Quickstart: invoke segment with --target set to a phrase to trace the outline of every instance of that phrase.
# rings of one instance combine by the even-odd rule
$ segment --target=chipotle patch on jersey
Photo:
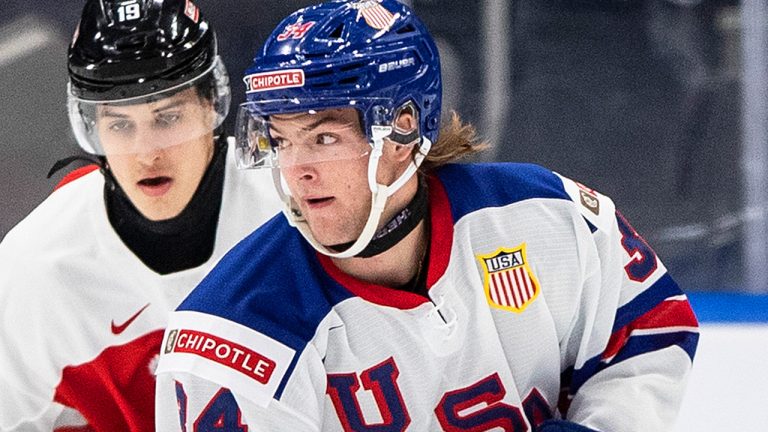
[[[277,366],[275,361],[259,353],[244,346],[209,333],[194,330],[182,329],[169,330],[165,348],[165,354],[174,353],[184,353],[197,355],[235,370],[263,384],[267,384]]]
[[[278,391],[282,382],[288,379],[288,370],[296,354],[296,350],[283,341],[279,332],[273,332],[269,324],[264,324],[257,330],[236,320],[196,311],[175,311],[170,314],[156,373],[160,382],[169,382],[163,376],[182,381],[189,379],[203,379],[229,389],[240,397],[248,399],[260,406],[267,406]]]

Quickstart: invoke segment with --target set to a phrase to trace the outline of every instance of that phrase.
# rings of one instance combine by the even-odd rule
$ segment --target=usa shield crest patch
[[[496,308],[519,313],[525,310],[537,297],[540,289],[540,285],[530,267],[526,254],[526,244],[525,243],[510,249],[501,247],[491,254],[476,256],[483,270],[484,288],[488,303]]]
[[[382,30],[387,28],[393,24],[399,15],[394,14],[384,7],[376,0],[363,0],[350,4],[351,7],[358,10],[358,19],[362,16],[367,24],[371,27],[377,30]]]

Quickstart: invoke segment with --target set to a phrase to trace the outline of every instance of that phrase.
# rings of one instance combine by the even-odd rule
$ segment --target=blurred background
[[[522,161],[539,163],[614,198],[618,207],[655,249],[690,298],[703,325],[699,350],[677,431],[764,430],[768,420],[764,391],[768,384],[764,361],[768,356],[768,132],[768,0],[402,0],[415,8],[439,41],[445,82],[444,104],[475,125],[492,146],[484,161]],[[0,18],[0,239],[49,194],[64,172],[45,178],[55,161],[78,152],[66,115],[66,51],[83,2],[51,0],[3,0]],[[256,50],[283,16],[314,1],[302,0],[194,0],[219,32],[220,50],[233,80],[233,107],[244,100],[241,76]],[[225,125],[232,131],[232,116]]]
[[[483,158],[488,161],[534,161],[612,197],[625,215],[650,243],[685,290],[768,292],[768,231],[765,220],[768,190],[766,151],[768,41],[764,0],[480,0],[476,1],[414,0],[404,1],[414,7],[439,40],[445,77],[445,105],[476,125],[493,147]],[[0,162],[0,238],[47,196],[64,171],[47,180],[46,174],[55,161],[79,151],[69,130],[65,107],[66,49],[79,17],[81,2],[46,0],[5,0],[0,16],[0,136],[2,147]],[[232,78],[235,105],[243,100],[242,74],[256,50],[283,16],[313,1],[196,0],[218,31],[221,52]]]

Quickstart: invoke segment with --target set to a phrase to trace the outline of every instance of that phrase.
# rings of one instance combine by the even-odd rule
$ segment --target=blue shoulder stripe
[[[688,356],[692,360],[695,355],[699,337],[699,333],[684,331],[647,335],[631,336],[619,353],[608,363],[602,362],[599,355],[589,359],[580,369],[573,369],[570,378],[569,394],[575,395],[583,384],[600,372],[625,360],[647,353],[667,348],[675,345],[681,348]]]
[[[659,350],[671,346],[676,345],[684,350],[692,361],[695,355],[697,344],[699,337],[699,333],[683,331],[676,332],[634,336],[630,337],[622,349],[609,364],[615,364],[638,355]]]
[[[293,348],[297,353],[275,396],[279,398],[300,354],[312,339],[320,322],[324,319],[335,305],[353,295],[328,276],[319,263],[314,250],[301,236],[295,228],[289,226],[283,215],[279,214],[248,236],[227,253],[216,266],[176,309],[182,311],[196,311],[220,317],[241,324]]]
[[[655,307],[667,298],[683,294],[677,284],[667,272],[662,277],[628,303],[618,309],[612,331],[615,332],[628,324]]]
[[[541,198],[561,199],[570,200],[559,177],[552,172],[542,167],[531,164],[507,163],[490,163],[488,164],[450,164],[440,168],[436,174],[445,187],[451,204],[453,220],[457,221],[468,214],[486,207],[499,207],[504,206],[528,199]]]
[[[680,330],[680,331],[661,332],[654,334],[646,334],[632,335],[622,342],[621,348],[610,361],[602,359],[604,353],[597,355],[586,362],[580,369],[573,369],[570,386],[570,394],[575,394],[581,386],[599,372],[611,366],[638,355],[663,349],[675,345],[684,350],[692,361],[694,357],[699,336],[697,332]],[[665,301],[665,299],[682,294],[682,292],[669,274],[665,274],[647,289],[627,304],[617,310],[617,315],[612,331],[615,333],[636,320]]]

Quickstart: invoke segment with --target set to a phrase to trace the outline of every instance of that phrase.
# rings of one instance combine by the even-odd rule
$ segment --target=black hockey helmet
[[[107,100],[122,99],[149,94],[180,84],[208,69],[216,58],[216,37],[196,6],[189,0],[88,0],[68,52],[68,67],[74,95],[81,99],[92,100]]]
[[[217,52],[216,36],[198,7],[190,0],[87,0],[68,52],[69,96],[70,119],[79,144],[89,153],[103,154],[95,129],[94,106],[107,103],[120,104],[144,103],[171,95],[188,87],[197,86],[214,102],[217,117],[208,130],[217,128],[227,115],[230,99],[229,79]]]

